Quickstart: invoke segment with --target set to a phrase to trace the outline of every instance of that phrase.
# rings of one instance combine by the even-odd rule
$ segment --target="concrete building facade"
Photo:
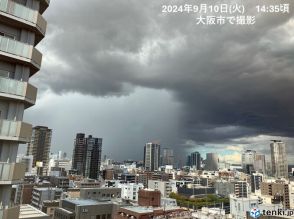
[[[25,169],[22,164],[16,163],[16,159],[19,143],[24,144],[30,142],[32,131],[32,126],[22,121],[23,119],[24,110],[34,105],[36,100],[37,88],[29,83],[30,77],[40,70],[42,58],[42,54],[34,47],[45,37],[47,23],[42,14],[49,5],[49,0],[25,0],[21,1],[7,0],[1,0],[0,3],[0,174],[0,198],[1,202],[0,211],[0,217],[5,219],[18,217],[19,211],[19,206],[15,206],[11,200],[12,184],[23,178]]]
[[[288,178],[288,166],[286,150],[286,145],[284,142],[277,140],[273,140],[271,144],[270,145],[271,153],[272,169],[272,173],[274,177],[279,178]]]
[[[33,129],[31,141],[28,145],[27,150],[27,156],[33,156],[33,167],[37,167],[38,168],[37,173],[44,176],[48,175],[48,171],[49,157],[51,145],[52,131],[52,130],[47,127],[43,126],[37,126],[33,128]],[[39,162],[39,166],[37,165]]]
[[[155,143],[146,143],[144,147],[144,166],[145,170],[151,171],[158,170],[160,163],[160,145]]]
[[[214,153],[207,153],[206,156],[206,162],[205,169],[211,171],[217,171],[219,168],[219,161],[218,154]]]
[[[72,169],[76,170],[79,175],[83,175],[84,177],[94,179],[98,179],[100,174],[101,159],[102,147],[102,138],[94,138],[90,134],[86,139],[85,134],[81,133],[78,133],[75,140],[74,145],[72,164]]]

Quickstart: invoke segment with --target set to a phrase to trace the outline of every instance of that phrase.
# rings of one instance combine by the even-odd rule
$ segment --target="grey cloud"
[[[291,13],[282,15],[258,15],[256,25],[248,27],[225,26],[208,27],[195,25],[195,15],[161,15],[161,3],[172,3],[172,1],[153,1],[87,0],[87,2],[79,0],[65,0],[63,1],[53,1],[47,15],[49,24],[48,37],[43,45],[45,55],[53,56],[67,67],[63,68],[45,60],[43,68],[44,74],[33,79],[40,84],[46,84],[57,93],[76,92],[98,96],[129,95],[136,86],[169,90],[183,106],[183,114],[181,128],[181,140],[191,139],[201,144],[208,142],[224,142],[244,136],[251,136],[262,134],[294,137],[293,121],[294,117],[293,95],[294,91],[293,61],[294,55],[293,30],[293,4],[291,4]],[[248,4],[248,13],[255,14],[255,5],[253,1]],[[281,2],[279,1],[258,1],[267,4]],[[198,1],[190,1],[194,3],[203,3]]]

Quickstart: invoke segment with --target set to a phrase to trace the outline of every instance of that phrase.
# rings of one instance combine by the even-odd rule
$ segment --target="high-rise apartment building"
[[[196,169],[196,170],[200,170],[201,168],[201,156],[199,152],[192,152],[194,153],[190,153],[192,154],[188,156],[187,161],[187,165]]]
[[[0,218],[6,219],[11,218],[18,218],[19,212],[19,207],[12,205],[11,198],[12,184],[21,179],[24,174],[23,164],[16,164],[16,157],[19,143],[28,143],[31,137],[32,125],[22,122],[23,118],[24,110],[34,105],[36,99],[37,89],[28,82],[30,77],[40,70],[42,58],[42,54],[34,47],[45,37],[46,28],[47,24],[42,14],[49,5],[50,0],[24,0],[20,1],[8,0],[0,0],[0,173],[0,199],[1,203],[0,210]]]
[[[261,154],[257,154],[256,157],[254,164],[254,167],[255,171],[259,172],[260,173],[266,174],[266,162],[265,155]]]
[[[207,153],[206,156],[206,162],[205,169],[211,171],[217,171],[219,168],[219,161],[218,154],[214,153]]]
[[[174,153],[173,149],[167,148],[163,148],[162,153],[162,165],[174,165]]]
[[[144,147],[144,165],[145,169],[151,171],[158,170],[160,159],[160,145],[155,143],[146,143]]]
[[[248,166],[252,166],[252,168],[256,159],[256,151],[252,150],[245,150],[242,154],[242,167],[245,171],[247,167]]]
[[[271,154],[272,168],[273,176],[275,176],[277,178],[288,178],[288,166],[286,150],[286,145],[284,142],[277,140],[273,140],[271,144],[270,143]]]
[[[90,134],[86,139],[85,134],[81,133],[78,133],[75,140],[74,145],[72,164],[72,169],[77,170],[78,175],[82,175],[85,177],[93,179],[98,179],[98,178],[100,174],[101,158],[102,148],[102,138],[93,138]]]
[[[38,170],[38,174],[43,175],[47,175],[48,171],[49,155],[51,146],[52,130],[47,127],[43,126],[37,126],[33,128],[33,129],[31,141],[28,145],[27,150],[27,156],[33,155],[33,167],[37,166]]]

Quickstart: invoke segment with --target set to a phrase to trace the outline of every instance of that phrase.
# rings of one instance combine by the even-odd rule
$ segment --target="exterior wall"
[[[288,164],[287,160],[286,147],[285,143],[284,143],[280,141],[274,141],[274,142],[270,144],[271,152],[272,167],[273,175],[274,176],[277,178],[288,178]]]
[[[208,170],[213,171],[217,171],[219,168],[219,161],[218,154],[212,153],[207,153],[206,156],[206,162],[205,169]]]
[[[86,137],[85,139],[85,134],[81,133],[78,133],[75,140],[73,154],[72,169],[77,170],[78,175],[82,175],[85,177],[93,179],[98,179],[98,178],[100,174],[101,158],[102,142],[102,138],[93,138],[90,134],[87,139]]]
[[[246,165],[254,165],[254,163],[256,159],[256,151],[251,150],[247,150],[243,152],[242,155],[242,167],[245,171],[246,168]]]
[[[26,143],[30,141],[31,135],[31,125],[22,122],[23,118],[24,110],[35,104],[37,89],[28,83],[30,77],[37,72],[40,68],[42,58],[42,54],[34,48],[43,38],[46,30],[46,22],[41,15],[48,6],[48,2],[35,0],[23,0],[23,2],[15,1],[1,2],[0,15],[0,156],[1,168],[5,166],[6,171],[3,170],[0,181],[0,196],[1,206],[0,217],[9,218],[16,218],[19,211],[19,207],[14,207],[11,201],[11,185],[18,181],[23,177],[25,168],[14,168],[19,143]],[[30,13],[35,13],[42,21],[43,32],[41,34],[36,24],[29,26],[22,16],[28,15]],[[12,177],[7,178],[8,171]],[[31,22],[38,22],[36,19]],[[17,5],[18,10],[14,10]],[[41,6],[43,10],[40,10]]]
[[[62,192],[62,189],[56,188],[35,188],[34,190],[33,188],[32,199],[32,206],[34,206],[36,208],[41,210],[42,208],[42,202],[46,200],[59,200],[61,196]]]
[[[163,198],[164,197],[169,197],[169,196],[172,191],[171,183],[166,181],[150,180],[148,182],[148,187],[149,189],[158,190],[161,192]]]
[[[30,144],[28,144],[27,152],[27,156],[33,156],[33,167],[36,167],[36,163],[38,162],[42,162],[44,164],[43,165],[39,174],[44,175],[44,176],[48,175],[48,171],[49,155],[51,146],[52,130],[47,127],[39,126],[33,128],[33,132],[32,137]]]
[[[70,201],[64,200],[62,200],[61,203],[60,208],[56,208],[54,215],[54,219],[93,219],[111,219],[112,214],[113,210],[113,204],[111,203],[106,203],[88,204],[90,205],[82,204],[75,204]]]
[[[121,189],[121,198],[125,199],[126,200],[134,201],[138,201],[138,194],[139,190],[144,188],[143,184],[127,183],[129,184],[120,184],[119,186]]]
[[[259,200],[258,197],[252,197],[249,199],[240,198],[234,197],[233,195],[231,196],[230,197],[230,207],[231,215],[236,219],[242,219],[246,217],[246,212],[249,211],[254,208],[258,208],[259,204]]]
[[[109,200],[113,198],[120,198],[121,196],[121,188],[84,188],[80,189],[80,198],[84,199],[101,200]]]
[[[160,191],[141,190],[140,190],[138,193],[138,202],[139,206],[147,206],[160,207],[161,205],[161,195]]]
[[[174,157],[174,153],[173,149],[167,148],[163,148],[162,164],[163,165],[174,165],[175,163]]]
[[[216,194],[224,196],[229,197],[230,194],[234,194],[235,192],[235,188],[233,183],[225,181],[217,181],[215,184],[215,190]]]
[[[144,165],[145,169],[151,171],[158,170],[160,161],[160,146],[159,144],[151,143],[147,143],[144,148]]]

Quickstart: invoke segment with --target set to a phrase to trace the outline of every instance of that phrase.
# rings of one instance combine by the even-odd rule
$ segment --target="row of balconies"
[[[32,125],[30,124],[25,123],[21,121],[14,121],[4,120],[0,120],[0,140],[15,141],[21,143],[29,143],[32,135]]]
[[[26,82],[16,80],[8,78],[5,78],[0,76],[0,98],[17,100],[25,102],[25,107],[29,107],[35,104],[36,99],[37,95],[37,88]]]
[[[46,30],[47,24],[46,20],[43,17],[39,12],[23,5],[10,0],[0,0],[0,17],[3,22],[13,26],[19,27],[30,30],[30,31],[35,32],[36,36],[36,44],[42,40],[44,38]]]
[[[4,60],[4,61],[8,61],[14,63],[18,63],[22,64],[27,65],[31,68],[31,74],[35,73],[40,69],[42,60],[42,54],[36,49],[31,45],[24,43],[18,41],[7,37],[1,36],[0,37],[0,58]]]
[[[11,184],[12,181],[19,181],[23,179],[25,174],[25,164],[21,163],[12,163],[0,162],[0,184]]]

